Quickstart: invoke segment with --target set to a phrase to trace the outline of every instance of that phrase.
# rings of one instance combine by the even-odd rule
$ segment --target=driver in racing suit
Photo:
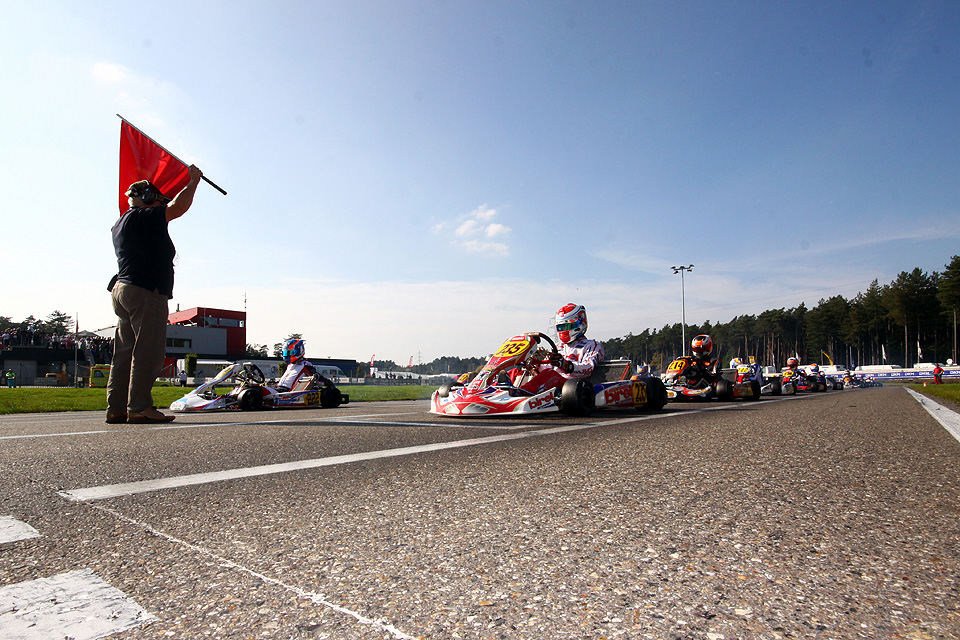
[[[293,388],[296,383],[305,377],[313,377],[316,373],[316,369],[305,357],[305,347],[302,339],[290,338],[285,343],[282,352],[282,356],[287,366],[277,385],[277,390],[283,392],[288,391]]]
[[[556,312],[555,325],[559,341],[558,354],[553,355],[550,363],[541,365],[538,373],[529,381],[520,387],[533,393],[540,393],[548,388],[562,386],[567,379],[588,378],[593,372],[595,368],[604,358],[602,345],[597,341],[586,338],[587,322],[586,310],[582,305],[568,303]]]
[[[692,363],[680,374],[686,377],[688,386],[692,388],[701,388],[715,384],[720,375],[717,371],[718,361],[710,359],[713,348],[713,341],[709,335],[702,334],[695,337],[691,343],[691,349],[693,356]]]

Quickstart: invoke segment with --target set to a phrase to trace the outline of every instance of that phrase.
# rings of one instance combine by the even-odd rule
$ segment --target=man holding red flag
[[[161,371],[165,355],[168,301],[172,296],[174,277],[173,261],[176,251],[168,232],[168,223],[184,214],[192,205],[196,189],[203,174],[194,164],[186,170],[188,181],[171,201],[151,180],[134,181],[125,192],[129,206],[112,228],[113,241],[118,263],[118,272],[110,287],[113,306],[118,319],[114,343],[113,361],[107,387],[107,423],[159,423],[172,421],[175,417],[162,414],[153,406],[152,388]],[[123,141],[121,147],[121,166],[123,157]]]

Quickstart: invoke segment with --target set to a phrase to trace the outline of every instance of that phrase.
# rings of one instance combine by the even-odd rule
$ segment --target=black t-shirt
[[[133,207],[123,214],[112,229],[113,242],[118,262],[118,281],[161,293],[172,298],[174,275],[173,261],[176,251],[168,232],[165,215],[166,204],[152,207]]]

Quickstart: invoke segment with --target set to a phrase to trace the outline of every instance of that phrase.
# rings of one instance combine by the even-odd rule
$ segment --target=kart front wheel
[[[668,401],[668,396],[666,388],[662,380],[656,377],[651,376],[640,379],[645,383],[647,400],[646,406],[636,407],[637,411],[650,412],[661,411]]]
[[[252,387],[242,390],[238,397],[237,405],[241,410],[248,411],[255,411],[263,408],[263,396],[260,387]]]
[[[782,383],[780,379],[775,378],[770,382],[771,388],[771,396],[778,396],[782,395],[783,390]]]
[[[585,378],[567,380],[564,384],[561,390],[561,400],[560,407],[563,412],[569,416],[589,416],[593,411],[595,404],[595,399],[593,385]]]
[[[715,387],[715,390],[717,398],[722,401],[730,401],[734,399],[732,386],[730,382],[723,378],[717,380]]]

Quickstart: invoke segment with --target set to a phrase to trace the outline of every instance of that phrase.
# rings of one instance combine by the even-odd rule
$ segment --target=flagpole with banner
[[[120,196],[119,203],[121,212],[127,211],[128,203],[125,193],[130,184],[142,180],[149,180],[167,197],[172,198],[189,183],[187,164],[158,143],[118,113],[117,115],[121,119],[120,154]],[[205,175],[201,178],[225,196],[227,192],[211,181]]]

